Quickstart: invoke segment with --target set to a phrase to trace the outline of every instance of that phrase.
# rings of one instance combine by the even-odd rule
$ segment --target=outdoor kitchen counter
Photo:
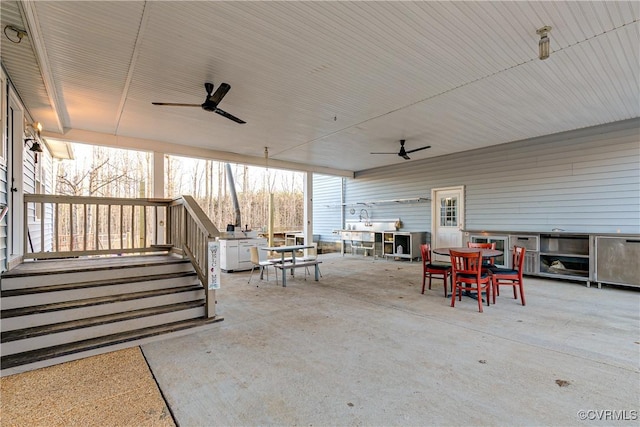
[[[361,247],[365,246],[371,248],[370,250],[376,255],[375,246],[376,242],[382,242],[382,231],[351,230],[345,229],[340,230],[336,230],[335,232],[340,235],[341,247],[341,252],[344,256],[347,242],[353,247],[353,245],[358,245]]]
[[[526,248],[524,274],[531,275],[581,281],[590,287],[592,282],[598,285],[605,284],[640,287],[640,265],[637,261],[640,257],[640,235],[631,233],[602,233],[570,231],[554,228],[548,231],[464,230],[463,240],[480,242],[487,241],[501,242],[506,254],[514,246],[521,246]],[[506,257],[504,262],[508,264],[510,260]]]
[[[357,248],[364,250],[364,255],[370,255],[388,258],[412,260],[420,257],[419,249],[419,245],[426,242],[426,232],[404,231],[399,231],[394,229],[384,230],[365,231],[361,230],[347,230],[343,229],[334,231],[340,234],[341,252],[344,256],[348,244],[353,246],[355,244]],[[357,250],[351,252],[357,254]]]

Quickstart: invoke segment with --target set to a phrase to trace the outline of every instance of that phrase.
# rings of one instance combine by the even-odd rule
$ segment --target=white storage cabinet
[[[256,246],[259,248],[267,246],[267,240],[264,238],[253,238],[249,239],[226,239],[220,240],[220,267],[223,271],[228,272],[248,270],[252,268],[250,248]]]

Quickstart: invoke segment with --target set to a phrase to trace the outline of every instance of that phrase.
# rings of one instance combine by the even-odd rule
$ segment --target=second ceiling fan
[[[406,150],[404,144],[405,146],[405,140],[403,139],[404,140],[400,140],[401,147],[399,152],[398,153],[392,152],[372,152],[369,154],[396,154],[401,157],[402,157],[406,160],[410,160],[410,158],[407,154],[411,153],[426,149],[431,148],[431,146],[425,146],[418,148],[410,150]]]
[[[242,124],[246,123],[246,122],[221,109],[218,108],[218,105],[226,94],[231,89],[230,85],[226,83],[221,83],[218,87],[214,94],[213,91],[214,85],[208,82],[204,84],[207,95],[204,103],[200,104],[169,103],[161,102],[152,102],[153,105],[168,106],[191,107],[200,107],[206,111],[214,112],[223,116],[237,123]]]

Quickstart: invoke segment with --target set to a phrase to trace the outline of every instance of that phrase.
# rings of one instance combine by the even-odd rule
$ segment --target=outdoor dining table
[[[458,247],[447,247],[443,248],[439,248],[433,249],[433,252],[439,255],[450,256],[450,250],[453,250],[459,252],[471,253],[481,251],[482,257],[486,259],[487,258],[491,258],[499,256],[503,254],[503,252],[499,250],[494,249],[480,248]],[[467,296],[475,298],[475,294],[468,292],[463,293]],[[449,297],[450,295],[446,295]]]
[[[260,247],[261,250],[270,251],[275,252],[281,254],[281,263],[284,264],[285,262],[285,254],[291,253],[291,262],[295,267],[296,259],[296,252],[300,250],[309,249],[315,247],[312,245],[306,245],[289,245],[285,246],[265,247]],[[286,270],[282,268],[282,274],[283,286],[286,286]],[[294,276],[294,272],[295,268],[291,268],[291,275]]]
[[[472,253],[480,250],[483,258],[491,258],[499,256],[503,254],[503,252],[499,250],[493,249],[478,248],[460,247],[447,247],[445,248],[439,248],[433,249],[433,252],[439,255],[450,256],[450,249],[458,252]]]

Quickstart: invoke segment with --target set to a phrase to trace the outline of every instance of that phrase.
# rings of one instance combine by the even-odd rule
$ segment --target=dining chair
[[[526,249],[523,247],[514,246],[512,250],[512,263],[513,269],[490,267],[489,272],[492,280],[493,298],[493,302],[495,305],[496,295],[499,295],[499,286],[513,286],[514,299],[518,299],[517,292],[517,288],[519,288],[520,297],[522,305],[525,306],[525,299],[523,285],[523,268]]]
[[[261,277],[266,268],[267,276],[267,282],[269,279],[269,272],[268,267],[274,265],[274,262],[268,259],[266,251],[259,250],[257,246],[250,247],[250,252],[252,267],[251,272],[248,283],[250,283],[255,268],[258,267],[260,270]],[[278,282],[277,275],[277,271],[275,271],[275,265],[274,268],[274,273],[276,277],[276,285]]]
[[[496,242],[490,243],[468,242],[467,245],[468,248],[491,249],[496,250]],[[483,267],[488,274],[487,269],[492,266],[495,266],[495,258],[493,257],[487,259],[483,259]]]
[[[447,298],[447,279],[451,280],[451,272],[452,268],[450,263],[445,262],[435,263],[432,262],[430,244],[421,244],[420,248],[423,267],[422,288],[422,293],[424,295],[426,278],[429,277],[429,290],[431,287],[432,277],[443,278],[444,294]]]
[[[452,268],[452,274],[453,290],[452,294],[451,307],[455,306],[456,295],[461,300],[463,291],[468,292],[477,292],[477,296],[479,312],[483,313],[482,300],[482,292],[485,292],[488,306],[489,304],[491,285],[491,279],[488,273],[483,272],[482,265],[482,256],[481,251],[473,252],[461,252],[450,249],[450,253]]]

